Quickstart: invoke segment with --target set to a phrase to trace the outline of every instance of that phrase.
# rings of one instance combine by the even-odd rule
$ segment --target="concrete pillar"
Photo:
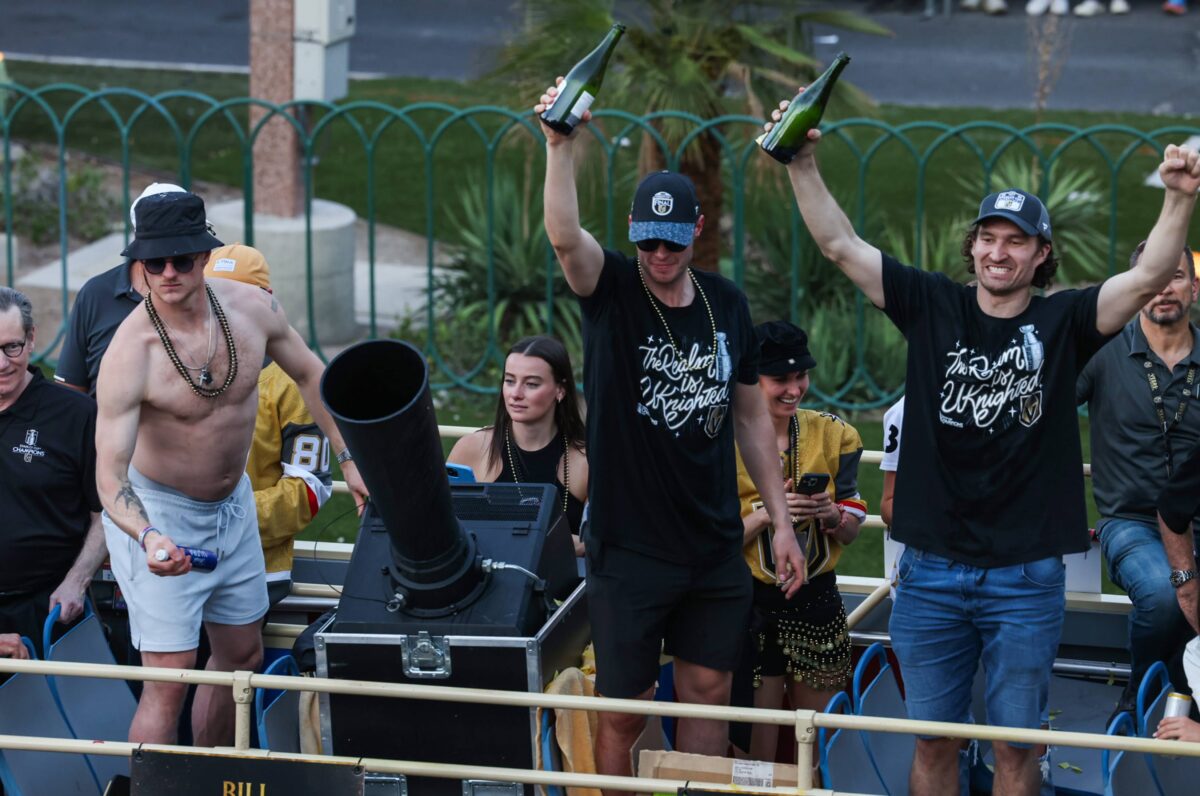
[[[250,0],[250,96],[280,105],[292,100],[294,89],[294,0]],[[256,213],[287,218],[301,215],[303,208],[303,187],[300,177],[300,158],[296,133],[290,122],[275,115],[259,134],[254,151],[254,192]],[[252,129],[267,113],[263,109],[251,107],[250,124]]]
[[[337,344],[352,341],[358,336],[354,304],[355,212],[347,206],[314,198],[312,220],[313,307],[318,340],[323,344]],[[270,267],[272,287],[290,322],[307,341],[309,337],[307,293],[305,220],[303,216],[292,218],[256,215],[254,219],[255,247],[263,253]],[[208,216],[218,238],[228,244],[245,240],[244,217],[244,201],[237,200],[208,207]]]

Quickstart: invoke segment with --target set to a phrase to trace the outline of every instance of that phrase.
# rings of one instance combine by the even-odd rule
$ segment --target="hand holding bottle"
[[[147,565],[151,573],[160,576],[175,576],[187,574],[192,568],[191,558],[187,555],[166,535],[159,531],[151,534],[147,534],[144,540],[145,546]],[[165,552],[165,557],[158,555]]]
[[[795,153],[792,162],[814,155],[817,146],[822,136],[820,130],[815,127],[807,131],[806,140]],[[780,102],[778,109],[772,111],[771,117],[773,121],[764,124],[764,130],[768,133],[780,122],[790,105],[791,100],[785,100]],[[803,92],[806,87],[800,87],[798,92]]]
[[[556,130],[545,122],[542,116],[546,110],[553,106],[559,94],[560,89],[565,79],[562,75],[555,78],[555,85],[547,88],[533,109],[538,118],[549,145],[558,145],[571,138],[573,131],[565,134]],[[591,110],[584,110],[579,123],[584,124],[590,121],[592,117]]]
[[[767,124],[767,132],[756,140],[761,148],[774,159],[787,165],[799,154],[811,154],[812,133],[822,119],[833,89],[841,72],[851,59],[844,53],[838,53],[828,68],[807,87],[802,87],[792,100],[780,104],[780,110],[772,114],[775,124]]]
[[[536,111],[544,129],[550,128],[564,138],[569,136],[578,125],[589,120],[591,115],[589,109],[601,87],[610,57],[625,29],[624,25],[615,23],[601,42],[569,71],[565,78],[557,77],[555,86],[548,89]]]

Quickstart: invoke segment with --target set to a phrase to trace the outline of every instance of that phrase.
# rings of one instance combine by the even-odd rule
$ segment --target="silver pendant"
[[[210,385],[213,381],[213,377],[207,368],[202,368],[200,375],[200,382],[202,386],[206,386]]]

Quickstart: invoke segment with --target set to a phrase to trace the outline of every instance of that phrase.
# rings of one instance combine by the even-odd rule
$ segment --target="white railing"
[[[797,789],[775,788],[764,792],[792,793],[831,793],[811,788],[818,728],[841,729],[1049,745],[1200,758],[1200,743],[1074,732],[1065,732],[812,712],[807,710],[786,711],[503,691],[418,684],[385,683],[257,674],[243,671],[224,672],[7,659],[0,659],[0,672],[197,684],[232,687],[236,710],[235,750],[245,755],[289,760],[353,763],[376,772],[455,779],[474,778],[535,784],[640,791],[673,792],[687,783],[680,781],[393,760],[281,753],[250,749],[250,714],[255,688],[551,709],[585,710],[770,724],[794,727],[797,745]],[[40,751],[127,756],[138,749],[181,751],[179,747],[77,739],[52,739],[24,736],[0,735],[0,748]],[[735,790],[715,786],[714,790]]]

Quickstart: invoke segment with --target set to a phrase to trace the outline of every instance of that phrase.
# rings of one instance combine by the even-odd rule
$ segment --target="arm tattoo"
[[[278,311],[279,304],[277,300],[273,296],[271,299],[271,309],[273,313]]]
[[[137,495],[128,479],[121,480],[121,486],[118,490],[115,496],[115,502],[121,504],[124,510],[136,512],[137,515],[149,525],[150,522],[144,506]]]

